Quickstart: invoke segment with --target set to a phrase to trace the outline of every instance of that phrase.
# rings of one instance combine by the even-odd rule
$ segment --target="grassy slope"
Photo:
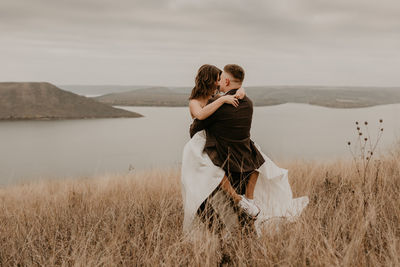
[[[316,162],[293,162],[280,165],[290,170],[290,181],[295,196],[309,195],[310,203],[296,222],[283,222],[279,230],[275,231],[271,228],[266,228],[262,237],[258,241],[244,236],[219,241],[217,237],[205,231],[198,230],[190,237],[182,235],[181,230],[183,216],[179,170],[156,170],[122,176],[107,176],[90,179],[51,181],[5,187],[0,190],[0,265],[59,265],[63,264],[87,266],[102,265],[185,265],[216,265],[223,257],[228,263],[236,265],[264,266],[269,265],[355,266],[368,265],[373,266],[384,265],[400,266],[400,152],[380,157],[380,166],[374,165],[368,174],[366,185],[362,186],[363,180],[358,177],[351,162],[320,163]]]

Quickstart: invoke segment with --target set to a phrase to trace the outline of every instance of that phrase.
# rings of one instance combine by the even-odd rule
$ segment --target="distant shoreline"
[[[113,106],[130,107],[187,107],[190,89],[182,87],[160,87],[138,86],[113,87],[103,86],[93,86],[89,88],[74,86],[64,90],[46,82],[37,83],[31,82],[2,82],[0,86],[0,121],[25,121],[29,120],[40,121],[106,118],[137,118],[143,116],[135,112],[117,108]],[[291,103],[296,103],[335,109],[349,109],[366,108],[390,104],[400,104],[400,87],[351,87],[307,86],[265,86],[263,87],[246,87],[246,93],[256,107],[265,107]]]
[[[400,87],[389,88],[357,87],[340,88],[336,87],[315,87],[294,86],[290,87],[246,87],[246,93],[253,102],[254,106],[271,106],[288,103],[300,103],[325,107],[336,108],[357,108],[370,107],[379,105],[400,103]],[[104,104],[124,106],[139,106],[162,107],[179,107],[188,106],[189,91],[183,88],[154,87],[150,88],[137,89],[123,92],[113,92],[96,97],[91,98]]]

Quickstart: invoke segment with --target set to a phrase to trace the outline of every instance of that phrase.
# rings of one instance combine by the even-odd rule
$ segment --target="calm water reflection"
[[[189,139],[188,128],[191,121],[187,108],[135,107],[123,107],[129,110],[136,111],[146,116],[141,118],[99,119],[51,121],[20,121],[0,123],[0,185],[23,179],[46,178],[59,178],[123,172],[127,172],[130,166],[136,169],[179,166],[184,145]],[[385,130],[381,148],[389,146],[400,134],[400,105],[389,105],[358,109],[333,109],[300,104],[286,104],[277,106],[255,108],[252,131],[253,138],[270,158],[277,161],[302,158],[309,159],[332,159],[349,155],[345,141],[355,139],[355,121],[368,120],[374,134],[379,119],[383,117]]]

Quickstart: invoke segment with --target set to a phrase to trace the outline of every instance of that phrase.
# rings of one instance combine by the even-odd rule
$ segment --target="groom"
[[[243,99],[239,99],[239,106],[235,107],[232,105],[224,104],[208,118],[204,120],[195,120],[190,128],[190,133],[191,137],[199,131],[206,129],[206,141],[204,149],[214,164],[220,167],[224,170],[229,182],[223,180],[220,185],[225,191],[235,190],[234,195],[244,195],[250,187],[251,197],[253,193],[258,174],[255,170],[259,168],[265,161],[261,154],[250,139],[250,132],[253,110],[253,105],[251,100],[246,95]],[[243,82],[245,74],[243,68],[235,64],[229,64],[225,66],[220,78],[219,84],[220,92],[231,95],[235,95],[236,91],[240,88]],[[202,212],[207,204],[207,199],[199,209],[198,213]],[[218,95],[208,101],[213,102],[220,96]]]

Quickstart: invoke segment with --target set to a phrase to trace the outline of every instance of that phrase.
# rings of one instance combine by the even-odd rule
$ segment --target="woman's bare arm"
[[[244,88],[242,87],[240,87],[237,91],[235,95],[236,98],[239,99],[243,99],[245,97],[246,93]]]
[[[193,99],[189,101],[189,107],[192,117],[201,120],[203,120],[207,118],[212,114],[221,106],[225,103],[230,104],[231,104],[236,107],[238,106],[238,100],[232,95],[226,95],[219,98],[213,102],[203,107],[201,105],[200,101]]]

